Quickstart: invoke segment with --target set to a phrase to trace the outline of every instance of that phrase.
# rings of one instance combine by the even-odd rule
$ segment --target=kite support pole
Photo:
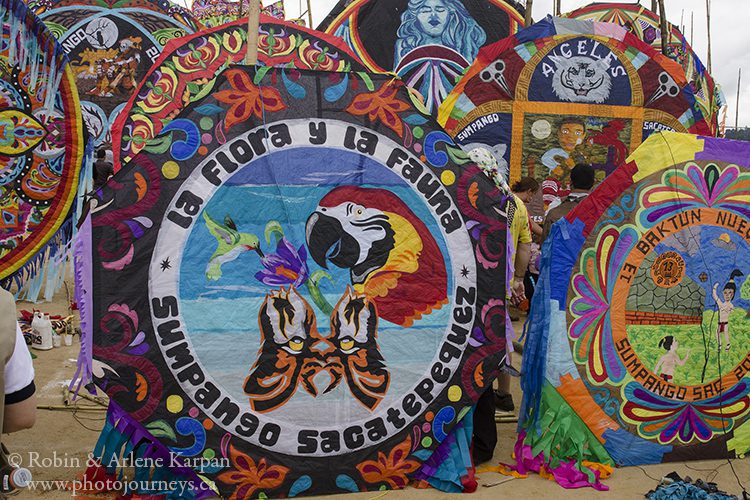
[[[260,0],[250,0],[248,17],[247,34],[247,50],[244,64],[252,66],[257,65],[258,53],[258,38],[260,9]]]
[[[668,37],[672,34],[668,31],[664,1],[665,0],[658,0],[659,10],[660,23],[661,37],[661,44],[662,54],[667,55]]]
[[[531,25],[532,23],[532,12],[533,0],[526,0],[525,15],[524,26],[527,27]]]

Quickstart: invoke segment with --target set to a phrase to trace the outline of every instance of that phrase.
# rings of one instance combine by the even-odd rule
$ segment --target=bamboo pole
[[[658,0],[659,8],[660,23],[661,35],[661,42],[662,52],[665,56],[667,54],[668,36],[667,26],[666,15],[664,4],[664,0]]]
[[[247,31],[247,51],[245,60],[245,64],[253,66],[257,64],[258,46],[258,36],[261,5],[260,0],[250,0],[249,9]]]
[[[307,10],[309,22],[309,28],[314,29],[313,22],[312,12],[311,7],[311,0],[307,0]]]
[[[659,12],[658,11],[657,0],[652,0],[651,3],[651,11],[655,13]]]
[[[683,22],[684,16],[684,9],[681,10],[680,22],[679,26],[680,30],[683,34],[684,37],[684,26]]]
[[[735,122],[735,130],[739,129],[738,128],[739,105],[740,94],[741,76],[741,68],[739,68],[738,73],[738,77],[737,92],[736,99]]]
[[[68,406],[60,405],[37,405],[37,409],[43,410],[58,411],[92,411],[96,412],[103,411],[107,411],[107,407],[97,406],[80,406],[72,405]]]
[[[525,18],[524,25],[526,27],[530,26],[532,23],[532,13],[531,15],[533,4],[533,0],[526,0]]]
[[[712,72],[711,55],[711,34],[710,11],[710,0],[706,0],[706,10],[707,16],[706,14],[707,26],[707,39],[708,43],[707,54],[707,67],[710,74]]]

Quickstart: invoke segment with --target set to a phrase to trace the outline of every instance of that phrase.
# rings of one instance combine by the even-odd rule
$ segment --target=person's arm
[[[525,291],[524,280],[526,271],[528,267],[531,251],[530,252],[531,247],[530,243],[520,243],[517,250],[514,265],[514,275],[512,287],[512,297],[516,303],[520,303],[525,297]]]
[[[690,348],[688,348],[685,354],[685,355],[684,359],[680,359],[678,356],[678,363],[680,366],[684,366],[686,363],[688,359],[690,352]]]
[[[6,404],[4,412],[2,433],[11,433],[30,428],[35,424],[36,416],[36,406],[37,402],[35,392],[21,402],[11,404]]]
[[[36,418],[36,402],[34,378],[34,371],[31,356],[25,343],[20,328],[16,327],[16,339],[14,351],[4,368],[5,380],[5,403],[2,433],[14,432],[32,427]]]
[[[530,219],[530,229],[533,235],[538,236],[542,236],[543,234],[543,229],[539,224],[534,221]]]
[[[713,297],[716,302],[719,306],[723,304],[723,301],[721,301],[717,293],[718,282],[713,286],[712,293]]]

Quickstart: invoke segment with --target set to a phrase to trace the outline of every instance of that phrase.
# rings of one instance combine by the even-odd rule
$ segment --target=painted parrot
[[[209,259],[206,270],[206,275],[207,279],[214,281],[218,280],[222,275],[221,268],[223,264],[234,260],[242,253],[249,250],[254,250],[263,258],[263,254],[259,246],[260,242],[258,237],[249,233],[240,233],[231,217],[227,214],[224,219],[224,224],[218,223],[204,211],[203,216],[207,227],[210,232],[217,240],[218,247]]]
[[[409,326],[416,320],[447,303],[447,274],[443,256],[434,238],[423,222],[413,213],[399,197],[387,190],[352,186],[341,186],[334,189],[322,198],[316,210],[308,219],[306,226],[306,239],[310,255],[317,264],[326,269],[328,260],[336,266],[350,270],[350,277],[355,291],[368,297],[376,304],[379,317],[394,324]]]

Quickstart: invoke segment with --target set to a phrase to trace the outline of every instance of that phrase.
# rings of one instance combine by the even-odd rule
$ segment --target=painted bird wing
[[[215,256],[219,253],[223,253],[230,249],[227,248],[235,245],[238,243],[240,236],[239,232],[235,229],[228,227],[217,222],[204,211],[203,213],[203,217],[206,223],[206,226],[211,234],[217,239],[218,247],[214,255]],[[233,221],[231,226],[234,226]],[[228,215],[227,217],[231,221]]]

